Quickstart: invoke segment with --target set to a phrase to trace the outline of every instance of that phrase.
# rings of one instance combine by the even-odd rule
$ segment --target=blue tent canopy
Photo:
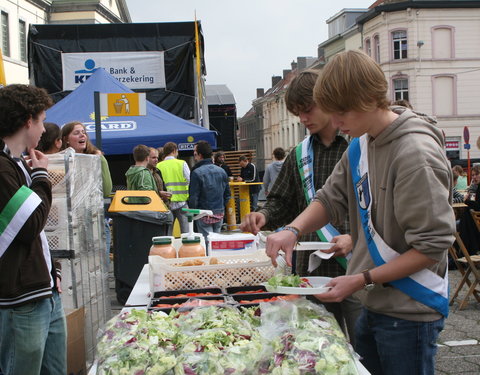
[[[174,142],[179,146],[179,150],[193,149],[193,145],[200,140],[208,141],[212,147],[216,149],[216,133],[174,115],[147,101],[147,116],[116,117],[102,118],[102,150],[106,155],[125,154],[130,154],[135,146],[139,144],[144,144],[151,147],[161,147],[167,142]],[[103,69],[99,68],[83,83],[63,99],[47,110],[47,121],[56,123],[61,126],[72,121],[80,121],[86,126],[89,137],[95,144],[94,98],[94,91],[102,93],[122,93],[133,92]]]

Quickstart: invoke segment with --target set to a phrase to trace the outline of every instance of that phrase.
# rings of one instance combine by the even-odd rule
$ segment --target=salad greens
[[[192,309],[188,314],[152,312],[134,310],[119,315],[108,322],[98,342],[98,375],[234,375],[261,374],[284,375],[296,374],[303,375],[325,374],[358,375],[352,356],[352,352],[332,315],[326,312],[323,307],[303,299],[292,301],[280,301],[273,303],[261,303],[259,308],[251,307],[238,310],[232,307],[209,307]]]
[[[280,286],[285,287],[300,287],[305,288],[312,287],[308,280],[297,275],[282,275],[278,274],[269,279],[268,282],[269,285],[275,288]]]

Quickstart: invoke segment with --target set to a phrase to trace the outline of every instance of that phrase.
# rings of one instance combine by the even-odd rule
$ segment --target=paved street
[[[457,310],[458,306],[456,302],[450,309],[450,315],[446,321],[445,328],[440,336],[437,358],[436,370],[438,375],[451,375],[455,374],[470,375],[476,375],[480,374],[480,304],[476,301],[474,297],[471,297],[467,306],[461,311]],[[450,291],[453,292],[460,279],[460,273],[457,271],[449,271],[450,283]]]
[[[459,311],[456,303],[451,307],[449,316],[446,321],[445,328],[441,334],[439,340],[439,345],[437,357],[436,372],[437,375],[454,375],[458,374],[467,375],[476,375],[480,374],[480,303],[477,303],[475,299],[471,297],[467,306],[463,310]],[[122,307],[116,300],[115,292],[113,288],[115,283],[110,283],[111,288],[112,314],[119,313]],[[460,279],[460,273],[457,271],[449,271],[451,294]],[[113,279],[113,273],[110,278]]]

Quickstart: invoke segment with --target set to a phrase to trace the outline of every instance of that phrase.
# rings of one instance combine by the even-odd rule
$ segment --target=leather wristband
[[[284,226],[282,230],[286,230],[290,231],[295,234],[298,239],[300,236],[300,230],[297,228],[293,226]]]
[[[365,281],[365,285],[372,284],[373,284],[373,281],[371,277],[370,272],[369,270],[364,270],[362,273],[364,277]]]
[[[364,290],[369,291],[370,291],[375,287],[375,283],[373,281],[369,270],[367,269],[362,272],[365,281],[364,286]]]

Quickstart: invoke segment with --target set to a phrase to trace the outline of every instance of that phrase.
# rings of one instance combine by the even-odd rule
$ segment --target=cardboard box
[[[67,375],[87,375],[86,368],[85,341],[84,337],[85,317],[85,311],[83,306],[82,308],[72,309],[65,309],[67,328]]]

